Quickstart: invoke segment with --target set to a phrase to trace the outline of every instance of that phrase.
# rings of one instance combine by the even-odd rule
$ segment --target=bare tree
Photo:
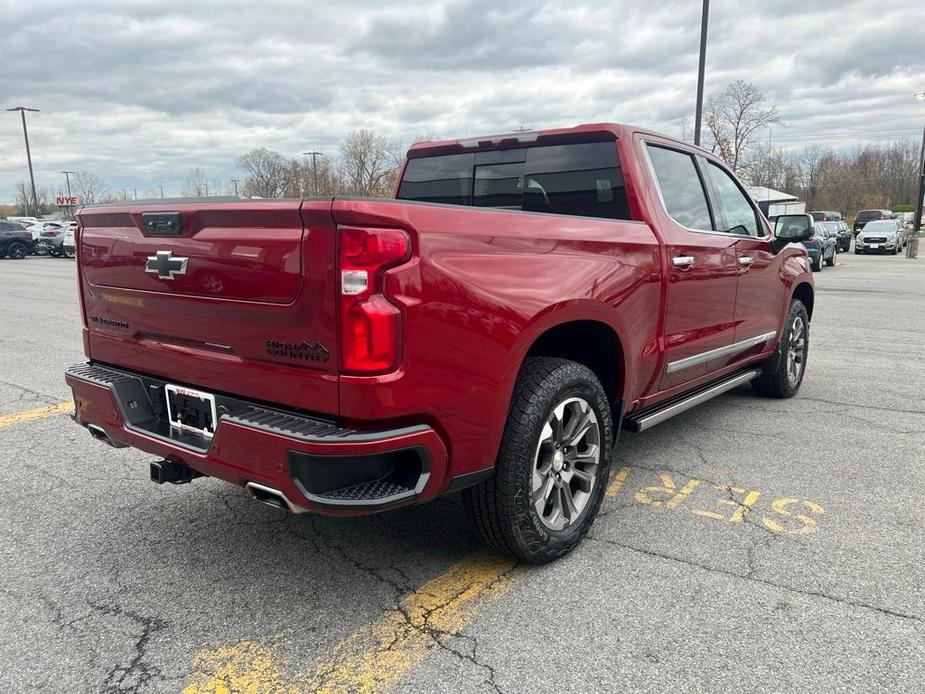
[[[389,195],[402,159],[401,148],[397,143],[390,141],[370,130],[362,129],[347,134],[339,147],[341,158],[339,170],[344,193],[368,197],[380,197]]]
[[[181,192],[184,197],[203,197],[208,196],[208,181],[205,175],[201,169],[197,167],[189,171],[182,185]]]
[[[710,96],[706,103],[704,121],[712,141],[711,150],[723,158],[734,172],[738,169],[749,149],[754,145],[756,132],[780,121],[776,107],[767,105],[763,94],[751,83],[742,80],[738,80],[728,84],[721,94]]]
[[[71,186],[74,193],[78,196],[81,204],[94,204],[102,201],[109,193],[108,187],[104,181],[92,172],[81,170],[72,176],[71,181]]]
[[[252,150],[239,157],[236,163],[239,168],[247,172],[242,191],[244,195],[268,198],[280,197],[284,192],[292,172],[290,164],[280,153],[263,148]]]
[[[16,187],[16,207],[20,214],[24,216],[32,215],[37,216],[42,216],[51,212],[54,208],[49,201],[49,195],[47,190],[37,189],[35,199],[38,205],[38,210],[33,203],[32,188],[25,182],[20,182]]]

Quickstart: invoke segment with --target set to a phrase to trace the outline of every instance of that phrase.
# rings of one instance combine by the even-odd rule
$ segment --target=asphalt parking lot
[[[0,692],[299,692],[303,691],[488,692],[920,692],[925,678],[925,350],[925,259],[847,255],[818,275],[807,379],[795,400],[770,402],[739,389],[640,435],[622,437],[608,498],[588,540],[572,555],[547,567],[520,567],[481,549],[457,498],[359,520],[290,515],[252,501],[243,490],[206,478],[179,487],[150,484],[145,453],[107,448],[68,420],[63,370],[82,359],[74,262],[63,259],[0,260],[0,457],[3,461],[0,554]]]

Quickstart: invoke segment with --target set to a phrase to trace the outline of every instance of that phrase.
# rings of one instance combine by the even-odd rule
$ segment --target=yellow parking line
[[[302,692],[375,694],[389,689],[398,683],[405,674],[422,661],[433,646],[457,634],[488,605],[505,592],[511,585],[515,567],[511,559],[488,553],[473,555],[457,562],[443,573],[416,590],[402,597],[397,608],[388,610],[372,623],[360,628],[322,655],[310,672],[283,675],[284,666],[271,649],[249,641],[200,652],[196,659],[196,669],[182,694],[229,694],[233,692],[259,692],[263,694],[292,694]]]
[[[8,427],[17,424],[36,420],[67,413],[73,410],[74,406],[72,401],[55,404],[7,415],[0,416],[0,429]]]
[[[626,480],[630,472],[630,467],[621,467],[614,473],[613,473],[611,481],[606,491],[606,496],[610,497],[614,496],[619,492]]]

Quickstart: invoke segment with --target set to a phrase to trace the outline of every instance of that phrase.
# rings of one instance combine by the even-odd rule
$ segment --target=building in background
[[[747,192],[758,205],[762,212],[768,217],[781,215],[802,213],[806,211],[806,203],[795,196],[763,186],[751,186],[746,188]]]

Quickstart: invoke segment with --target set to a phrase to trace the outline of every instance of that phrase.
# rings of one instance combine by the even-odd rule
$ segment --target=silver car
[[[901,252],[905,240],[904,235],[897,220],[893,219],[869,221],[858,233],[855,242],[855,254],[876,253],[897,254]]]

